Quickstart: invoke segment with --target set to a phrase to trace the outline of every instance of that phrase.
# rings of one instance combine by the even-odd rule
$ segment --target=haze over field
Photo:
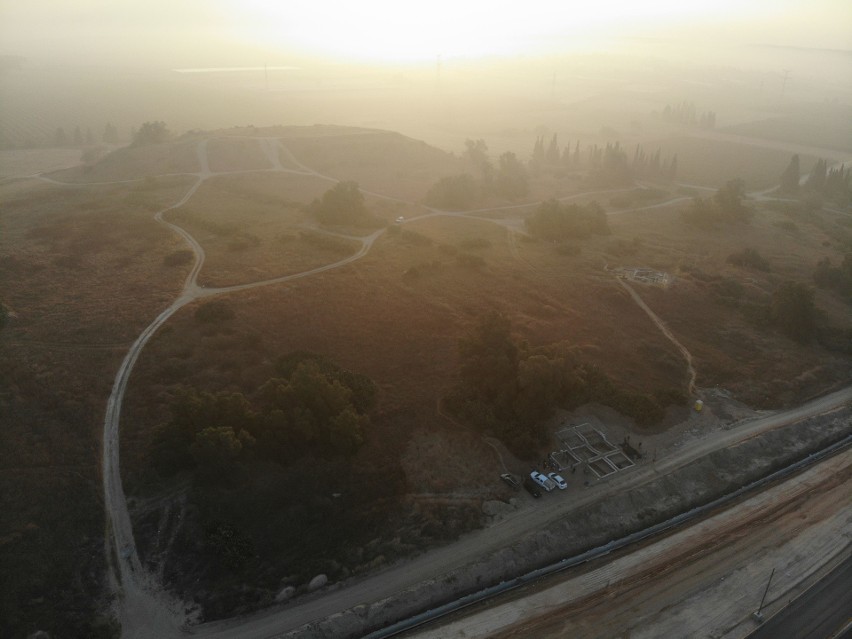
[[[4,55],[0,85],[0,141],[5,146],[45,145],[57,128],[91,130],[98,141],[107,121],[117,126],[122,140],[145,119],[163,119],[176,131],[247,124],[257,125],[330,123],[391,128],[455,151],[466,137],[489,135],[494,150],[509,149],[513,142],[496,139],[515,129],[530,131],[542,126],[563,133],[598,133],[603,124],[572,115],[569,108],[597,96],[596,110],[623,111],[623,127],[688,95],[712,94],[714,102],[735,101],[739,109],[727,110],[720,126],[787,109],[790,101],[849,104],[852,91],[852,6],[841,0],[812,2],[625,2],[433,3],[336,2],[286,3],[189,0],[178,2],[41,1],[0,5],[0,54]]]
[[[356,639],[475,596],[478,614],[425,630],[426,636],[560,636],[569,625],[582,637],[698,635],[742,639],[753,627],[751,592],[762,589],[765,569],[778,569],[766,616],[777,613],[847,556],[852,503],[835,498],[852,479],[852,3],[847,0],[514,1],[0,0],[0,605],[0,636],[17,639],[186,637]],[[492,608],[494,590],[530,583],[523,596]],[[597,562],[581,575],[563,569],[579,560]],[[756,507],[730,507],[741,489]],[[684,525],[678,539],[666,535],[673,517]],[[710,504],[717,513],[711,526],[699,521]],[[767,490],[779,467],[786,483]],[[653,539],[640,554],[633,539]]]

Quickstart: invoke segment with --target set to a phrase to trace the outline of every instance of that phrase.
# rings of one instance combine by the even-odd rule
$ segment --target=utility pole
[[[771,572],[770,576],[759,607],[757,611],[753,613],[754,619],[759,623],[763,623],[764,619],[762,613],[762,608],[764,604],[771,582],[772,578],[774,574],[775,568],[773,568]]]

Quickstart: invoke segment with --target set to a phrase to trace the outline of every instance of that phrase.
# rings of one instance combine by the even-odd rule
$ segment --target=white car
[[[405,219],[404,216],[398,216],[395,221],[397,224],[402,223],[406,220]]]
[[[558,487],[561,491],[567,489],[567,483],[558,473],[552,472],[547,475]]]
[[[555,488],[556,484],[549,478],[545,475],[535,470],[530,473],[530,478],[537,484],[542,487],[545,491],[549,492]]]

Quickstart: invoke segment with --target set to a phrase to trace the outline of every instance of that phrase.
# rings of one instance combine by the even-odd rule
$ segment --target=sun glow
[[[620,0],[575,1],[531,0],[524,2],[500,0],[436,0],[426,3],[373,0],[341,2],[326,0],[295,4],[257,0],[220,0],[230,6],[225,10],[233,18],[232,27],[241,41],[289,52],[313,53],[344,58],[392,63],[435,59],[437,55],[472,57],[571,50],[578,43],[624,35],[634,35],[645,26],[688,22],[697,19],[710,19],[734,4],[732,0],[696,0],[688,3],[672,0],[652,0],[642,3]],[[239,2],[239,8],[229,4]]]

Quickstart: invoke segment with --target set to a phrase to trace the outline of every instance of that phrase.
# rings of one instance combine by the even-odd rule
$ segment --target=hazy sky
[[[642,0],[433,0],[426,2],[354,0],[0,0],[0,54],[21,55],[41,62],[124,64],[171,66],[256,64],[260,56],[278,62],[299,54],[388,62],[432,60],[437,56],[568,52],[596,47],[601,38],[642,37],[675,37],[687,41],[720,38],[734,42],[852,50],[852,0]]]

